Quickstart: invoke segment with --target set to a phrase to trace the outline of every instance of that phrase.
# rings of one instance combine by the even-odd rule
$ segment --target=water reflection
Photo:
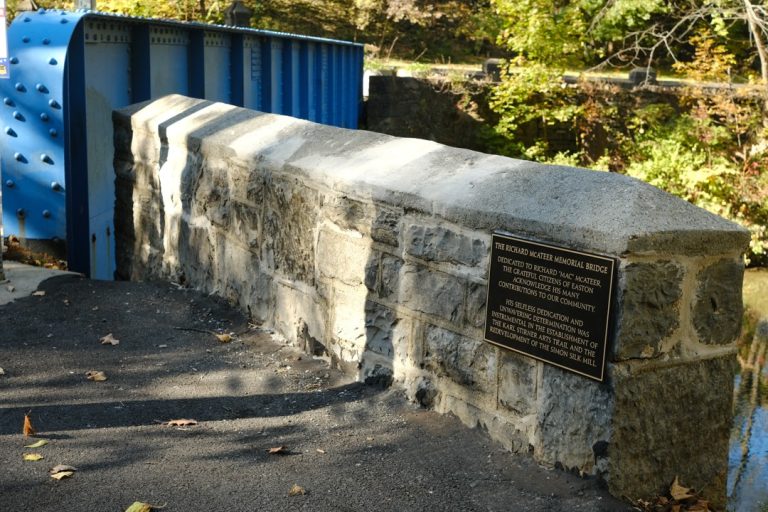
[[[742,345],[739,356],[740,372],[735,378],[734,395],[734,419],[729,450],[728,501],[728,509],[734,512],[768,510],[768,367],[765,362],[768,345],[768,320],[761,320],[758,324],[751,342]]]

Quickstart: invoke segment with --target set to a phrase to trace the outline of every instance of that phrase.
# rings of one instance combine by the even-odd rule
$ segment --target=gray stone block
[[[608,385],[598,383],[550,365],[544,364],[541,368],[542,374],[538,394],[536,439],[534,445],[534,454],[541,460],[547,463],[590,475],[595,474],[595,461],[593,447],[597,442],[611,440],[611,431],[610,420],[613,409],[613,393]]]
[[[741,322],[743,311],[742,297],[743,267],[742,261],[722,260],[702,270],[697,276],[698,283],[694,309],[693,323],[701,341],[707,344],[721,345],[733,342],[739,334],[741,327]]]
[[[464,316],[464,283],[454,276],[421,266],[408,264],[403,267],[401,274],[399,293],[399,302],[409,309],[437,317],[460,326],[463,322]]]
[[[401,271],[404,264],[403,260],[397,257],[386,254],[382,254],[379,290],[379,295],[383,298],[397,298],[398,294],[401,276]]]
[[[452,263],[470,266],[477,266],[488,256],[488,249],[486,241],[469,237],[442,226],[426,226],[422,224],[412,224],[407,226],[404,235],[406,252],[411,255],[427,261]]]
[[[537,362],[529,357],[503,349],[499,349],[500,354],[498,400],[501,406],[521,416],[533,413],[536,409],[537,397],[536,386]]]
[[[458,384],[484,392],[491,392],[495,389],[496,381],[497,349],[487,343],[464,337],[456,333],[434,326],[430,326],[426,328],[424,367],[438,376],[446,376]]]
[[[485,323],[488,288],[486,284],[469,283],[467,287],[467,304],[466,321],[468,326],[476,328],[482,328]]]
[[[688,486],[701,490],[720,507],[724,504],[728,444],[732,414],[733,376],[735,369],[735,356],[730,356],[639,372],[617,375],[614,386],[616,403],[611,426],[612,433],[609,454],[609,489],[615,495],[650,497],[665,492],[670,482],[677,477]]]
[[[679,326],[679,313],[684,271],[680,265],[670,261],[659,261],[652,263],[633,263],[626,266],[623,271],[624,277],[622,283],[619,332],[614,356],[615,360],[656,357],[661,353],[661,342]]]

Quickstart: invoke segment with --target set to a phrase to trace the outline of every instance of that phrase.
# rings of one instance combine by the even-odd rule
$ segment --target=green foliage
[[[506,139],[506,144],[495,143],[510,155],[548,163],[580,166],[625,173],[654,185],[699,206],[743,225],[752,235],[748,261],[754,264],[768,265],[768,132],[763,126],[762,101],[759,95],[748,95],[727,87],[709,88],[695,84],[685,88],[676,103],[650,102],[635,92],[583,82],[577,87],[564,85],[560,70],[534,63],[522,69],[510,68],[503,81],[492,93],[490,105],[501,117],[495,132]],[[735,62],[734,56],[706,30],[691,38],[693,59],[675,66],[698,80],[724,79]],[[568,131],[574,147],[553,142],[553,128]]]

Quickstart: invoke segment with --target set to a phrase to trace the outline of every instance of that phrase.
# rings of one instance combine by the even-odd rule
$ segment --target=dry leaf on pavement
[[[306,490],[302,487],[296,484],[294,484],[291,488],[288,493],[289,496],[293,496],[304,495],[306,494]]]
[[[44,439],[40,439],[34,443],[27,445],[23,446],[26,448],[38,448],[44,446],[49,443],[49,441]]]
[[[77,469],[75,467],[67,465],[57,465],[49,470],[50,476],[55,479],[58,480],[65,478],[71,477]]]
[[[114,346],[119,344],[119,340],[113,337],[112,333],[110,333],[105,336],[101,338],[99,340],[102,345],[112,345]]]
[[[106,381],[108,376],[102,371],[93,370],[86,372],[86,378],[89,380],[99,382]]]
[[[41,454],[35,453],[26,453],[24,454],[23,455],[23,460],[28,461],[38,461],[43,459],[44,458]]]
[[[23,432],[23,436],[27,437],[35,435],[36,432],[32,425],[30,415],[31,411],[24,415]]]
[[[171,420],[166,423],[167,426],[175,426],[180,427],[197,425],[199,423],[193,419],[174,419],[176,420]]]
[[[323,449],[318,448],[317,450],[316,448],[317,453],[324,454],[326,454],[326,451]]]
[[[61,479],[70,477],[75,473],[72,471],[61,471],[63,472],[54,473],[50,475],[53,478],[57,480],[61,480]]]
[[[127,508],[124,512],[150,512],[153,510],[157,510],[161,509],[165,507],[165,505],[157,506],[159,505],[153,505],[148,503],[140,502],[136,501]]]
[[[232,338],[230,334],[225,333],[223,334],[215,334],[215,335],[219,342],[224,343],[228,343],[232,341]]]
[[[677,501],[681,501],[690,498],[694,496],[691,492],[690,488],[683,487],[679,482],[677,475],[670,487],[669,491],[672,498]]]
[[[289,449],[285,446],[281,446],[269,448],[270,449],[266,450],[269,454],[285,455],[290,453]]]
[[[45,296],[46,292],[41,290],[39,290],[32,293],[33,296]]]
[[[77,471],[77,468],[74,467],[69,465],[60,464],[55,466],[49,470],[49,473],[53,474],[61,472],[71,471],[72,472]]]

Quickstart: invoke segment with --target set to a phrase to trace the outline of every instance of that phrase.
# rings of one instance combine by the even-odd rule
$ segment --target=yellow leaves
[[[30,415],[31,411],[24,415],[23,432],[23,436],[27,437],[35,435],[36,432],[32,425]]]
[[[72,477],[77,468],[67,465],[58,465],[48,470],[51,477],[57,480],[61,480],[64,478]]]
[[[176,419],[174,420],[170,420],[164,424],[168,426],[180,427],[193,426],[198,424],[197,420],[191,419]]]
[[[26,461],[38,461],[44,459],[43,455],[42,455],[38,453],[26,453],[24,454],[23,455],[23,460]]]
[[[44,439],[41,439],[36,442],[28,445],[23,446],[26,448],[38,448],[44,446],[49,443],[49,441]]]
[[[268,454],[273,455],[286,455],[290,453],[289,449],[285,446],[281,446],[270,448],[267,450]]]
[[[674,500],[679,501],[685,500],[689,498],[693,497],[693,495],[690,488],[683,487],[679,482],[677,475],[670,487],[670,495]]]
[[[289,496],[293,496],[304,495],[306,494],[306,490],[302,487],[297,484],[294,484],[291,488],[288,493]]]
[[[102,382],[107,380],[106,374],[102,371],[93,370],[86,372],[86,379],[97,382]]]
[[[220,334],[215,334],[214,332],[215,337],[217,338],[220,343],[228,343],[232,341],[232,337],[230,334],[226,333]]]
[[[105,336],[99,339],[101,345],[110,345],[115,346],[119,344],[119,340],[113,337],[112,333],[110,333]]]
[[[148,503],[140,502],[136,501],[127,508],[124,512],[150,512],[153,510],[157,510],[161,509],[165,507],[165,505],[157,506],[159,505],[153,505]]]
[[[661,510],[672,512],[712,512],[708,501],[700,498],[694,489],[683,486],[680,482],[677,476],[669,487],[669,497],[665,496],[658,496],[652,501],[637,500],[636,505],[639,510],[646,512]]]

